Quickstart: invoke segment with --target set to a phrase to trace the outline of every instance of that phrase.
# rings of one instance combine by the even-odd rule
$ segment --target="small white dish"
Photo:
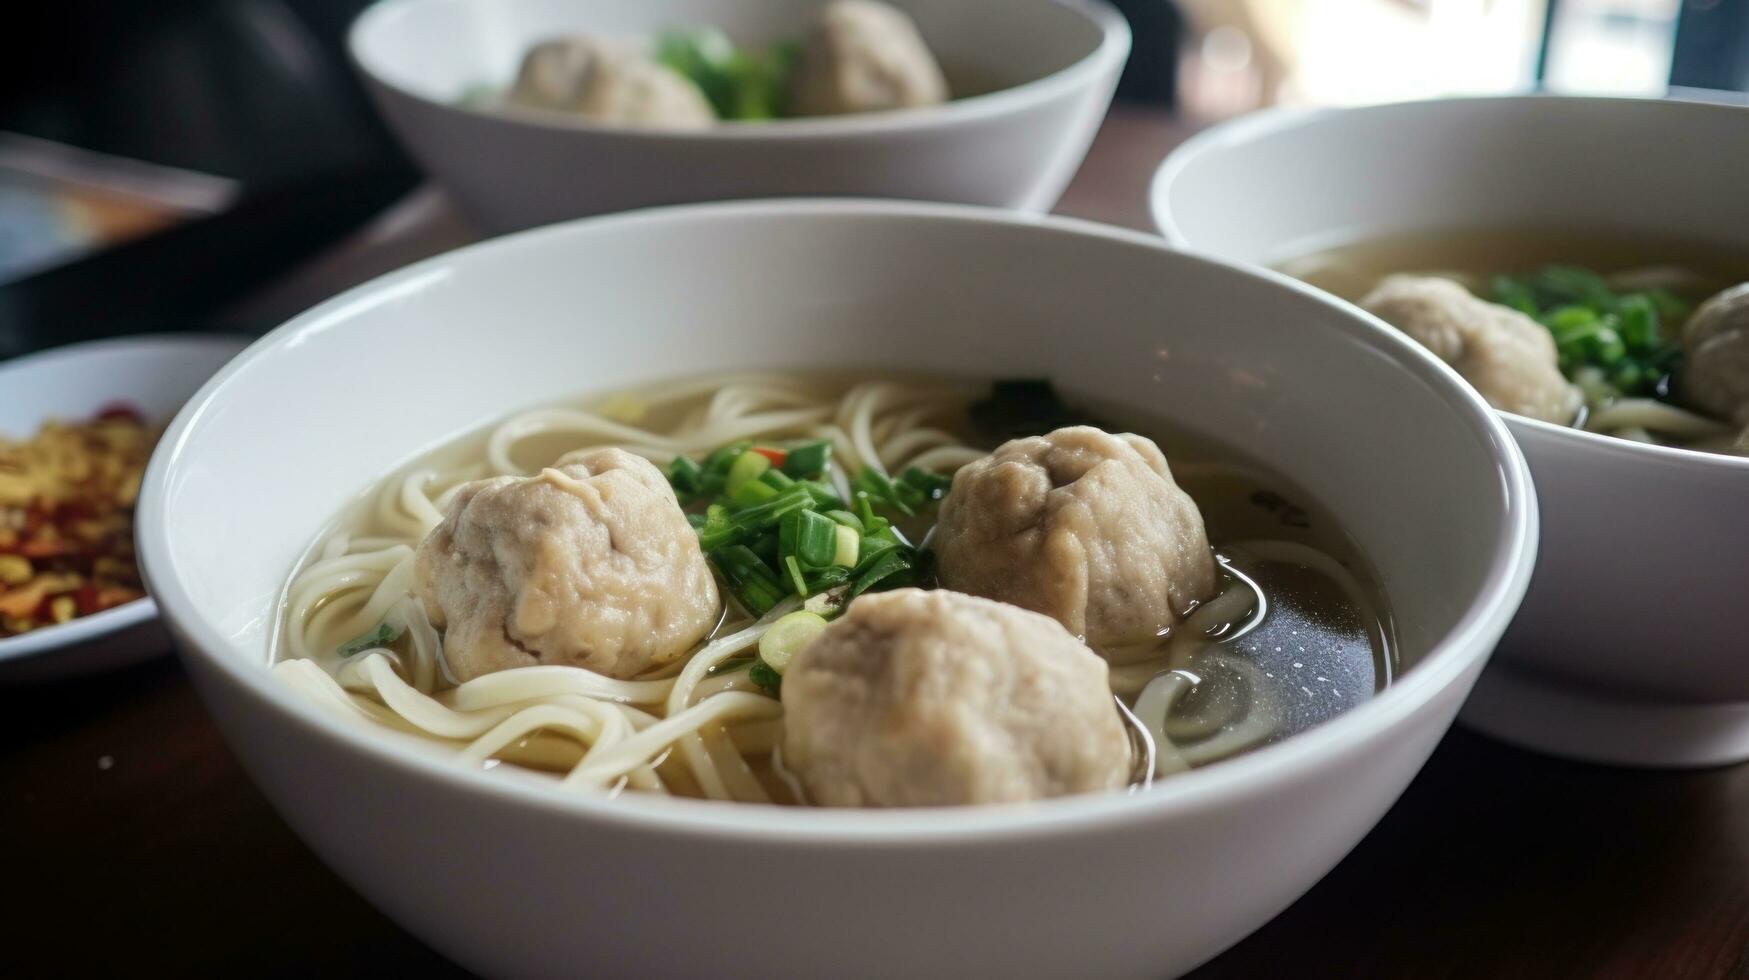
[[[485,976],[1159,977],[1186,971],[1252,931],[1311,887],[1376,823],[1438,744],[1526,587],[1536,547],[1536,506],[1523,460],[1500,419],[1447,367],[1402,337],[1303,284],[1169,250],[1154,237],[1089,224],[971,208],[887,202],[797,201],[670,208],[540,229],[433,258],[339,296],[281,327],[211,381],[175,421],[146,475],[139,512],[142,565],[196,686],[241,760],[289,823],[364,896],[444,954]],[[343,505],[413,455],[517,408],[650,381],[756,365],[774,371],[849,367],[998,378],[1049,375],[1069,389],[1182,425],[1269,464],[1326,506],[1372,560],[1392,605],[1404,667],[1394,685],[1332,721],[1260,750],[1166,780],[1146,792],[1093,794],[1026,805],[880,811],[726,804],[649,794],[573,795],[511,768],[463,769],[446,751],[367,728],[296,693],[268,668],[283,586],[294,563]]]
[[[166,423],[198,388],[250,342],[248,338],[216,335],[156,335],[81,343],[26,356],[0,364],[0,432],[11,438],[30,438],[49,419],[84,419],[115,402],[135,407],[151,422]],[[93,673],[168,653],[171,645],[151,598],[144,598],[58,625],[0,640],[0,682],[58,679]]]
[[[468,213],[495,231],[515,230],[560,220],[655,205],[800,195],[896,197],[1047,211],[1055,204],[1089,148],[1130,51],[1131,33],[1121,14],[1101,0],[895,0],[912,15],[951,79],[970,76],[985,92],[930,107],[855,115],[722,124],[703,131],[667,132],[604,126],[554,113],[462,105],[463,94],[482,84],[508,86],[527,47],[554,36],[584,32],[617,39],[650,37],[667,28],[717,27],[741,41],[760,42],[804,34],[818,0],[387,0],[362,13],[350,32],[350,52],[391,129]]]
[[[1692,102],[1539,96],[1443,100],[1327,111],[1273,111],[1219,126],[1186,143],[1162,165],[1151,190],[1154,221],[1171,243],[1219,258],[1268,266],[1333,246],[1415,232],[1537,226],[1619,230],[1749,250],[1749,223],[1740,204],[1749,161],[1749,108]],[[1508,424],[1530,462],[1543,507],[1541,558],[1525,603],[1462,716],[1467,724],[1509,742],[1580,760],[1643,766],[1706,766],[1749,760],[1749,632],[1740,624],[1749,576],[1749,458],[1646,445],[1507,414]]]

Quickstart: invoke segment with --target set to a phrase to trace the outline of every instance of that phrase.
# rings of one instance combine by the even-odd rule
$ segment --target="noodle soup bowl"
[[[314,850],[372,902],[443,953],[488,976],[1159,976],[1188,970],[1268,920],[1325,874],[1390,806],[1447,729],[1527,585],[1535,545],[1536,507],[1523,461],[1500,420],[1443,365],[1382,326],[1290,280],[1172,252],[1150,237],[1085,224],[936,205],[827,201],[717,205],[654,211],[542,229],[433,259],[347,293],[277,329],[207,387],[173,424],[150,468],[140,508],[143,565],[205,702],[258,784]],[[628,792],[614,798],[560,791],[553,779],[513,767],[460,767],[451,748],[372,728],[283,684],[268,666],[281,592],[295,563],[336,514],[406,460],[519,409],[668,378],[745,369],[932,373],[984,378],[1049,375],[1067,390],[1202,434],[1273,466],[1325,506],[1372,560],[1395,619],[1403,669],[1394,685],[1320,727],[1134,793],[1112,792],[1025,805],[874,811],[716,803]]]
[[[1157,224],[1171,242],[1217,258],[1269,266],[1345,244],[1412,234],[1507,228],[1579,228],[1749,249],[1749,226],[1732,207],[1749,166],[1749,108],[1684,102],[1548,97],[1449,100],[1318,112],[1274,112],[1216,127],[1176,151],[1157,175],[1151,200]],[[1530,462],[1544,507],[1541,557],[1528,597],[1463,717],[1468,724],[1508,741],[1574,758],[1632,765],[1710,765],[1749,759],[1749,657],[1741,616],[1749,565],[1749,459],[1638,443],[1508,414],[1507,421]],[[1685,161],[1678,175],[1665,165],[1673,147]]]
[[[740,43],[759,44],[803,35],[821,0],[608,0],[587,4],[566,0],[387,0],[368,9],[350,31],[350,51],[388,125],[414,156],[471,216],[495,230],[513,230],[565,219],[655,205],[778,196],[823,195],[906,198],[1046,211],[1054,204],[1079,166],[1108,107],[1132,42],[1126,21],[1102,0],[893,0],[915,19],[959,98],[942,105],[855,115],[725,123],[698,131],[663,131],[602,125],[558,113],[463,103],[466,94],[483,86],[508,87],[527,48],[552,37],[580,33],[615,39],[649,38],[667,29],[717,27]]]

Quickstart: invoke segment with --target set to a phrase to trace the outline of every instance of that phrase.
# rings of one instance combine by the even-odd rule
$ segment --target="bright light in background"
[[[1282,99],[1320,104],[1353,104],[1446,95],[1507,92],[1527,87],[1534,76],[1537,35],[1541,21],[1541,0],[1425,0],[1421,3],[1306,0],[1299,69]]]
[[[1186,111],[1193,115],[1221,118],[1273,103],[1347,105],[1451,95],[1515,92],[1533,88],[1546,0],[1180,0],[1201,35],[1184,53],[1181,93]],[[1560,0],[1549,52],[1547,84],[1560,91],[1619,94],[1658,94],[1666,88],[1680,0]]]
[[[1655,95],[1664,93],[1668,85],[1676,27],[1682,0],[1562,0],[1551,33],[1551,48],[1546,80],[1549,88],[1559,91],[1598,94]]]

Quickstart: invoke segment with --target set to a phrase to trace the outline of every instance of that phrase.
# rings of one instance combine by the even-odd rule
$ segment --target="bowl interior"
[[[1311,113],[1275,112],[1214,130],[1178,151],[1163,169],[1152,195],[1156,221],[1169,238],[1203,252],[1238,261],[1272,264],[1326,247],[1407,232],[1439,229],[1537,227],[1622,230],[1741,246],[1749,243],[1749,224],[1733,204],[1749,165],[1749,108],[1707,104],[1641,100],[1527,97],[1447,100]]]
[[[610,38],[644,38],[668,28],[718,27],[741,43],[763,43],[802,35],[821,0],[603,0],[585,5],[569,0],[390,0],[365,13],[353,33],[353,51],[364,69],[391,85],[433,101],[452,102],[477,85],[507,86],[527,48],[538,41],[567,34],[587,33]],[[1104,32],[1079,3],[1050,0],[957,0],[953,3],[894,0],[915,18],[958,94],[975,94],[1012,87],[1052,75],[1091,55],[1104,41]]]
[[[991,377],[1040,375],[1221,441],[1274,467],[1330,508],[1376,564],[1398,620],[1405,662],[1419,661],[1484,598],[1509,587],[1528,525],[1521,463],[1499,423],[1442,365],[1393,335],[1300,285],[1174,253],[1143,236],[957,208],[816,202],[674,209],[539,230],[437,258],[338,298],[284,327],[214,382],[184,414],[148,480],[142,544],[156,596],[207,655],[260,664],[267,656],[278,594],[294,562],[339,509],[411,455],[519,408],[651,380],[735,368],[854,368]]]

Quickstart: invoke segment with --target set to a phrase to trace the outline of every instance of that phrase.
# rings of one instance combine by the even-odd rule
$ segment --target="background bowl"
[[[1737,203],[1749,165],[1749,110],[1721,105],[1639,100],[1526,97],[1450,100],[1309,113],[1274,112],[1215,128],[1171,155],[1154,182],[1152,204],[1157,225],[1176,244],[1225,259],[1270,265],[1329,246],[1420,231],[1500,227],[1601,228],[1749,247],[1749,223]],[[1507,422],[1529,459],[1544,506],[1541,558],[1529,595],[1463,717],[1487,733],[1559,754],[1628,764],[1716,764],[1749,758],[1749,652],[1741,620],[1749,563],[1749,459],[1646,446],[1510,415]]]
[[[644,37],[670,27],[717,26],[741,42],[759,43],[803,34],[820,0],[604,0],[586,5],[569,0],[388,0],[369,9],[352,28],[350,49],[391,129],[467,211],[494,230],[519,229],[563,219],[653,205],[773,196],[830,195],[894,197],[999,206],[1042,213],[1054,205],[1083,158],[1109,103],[1131,43],[1124,18],[1100,0],[897,0],[914,16],[958,91],[987,91],[940,106],[863,115],[722,125],[703,132],[656,132],[599,126],[555,114],[462,107],[456,100],[481,83],[507,87],[527,46],[555,35],[584,32],[613,37]]]
[[[163,335],[80,343],[0,363],[0,436],[29,439],[48,419],[87,420],[108,405],[120,403],[137,408],[152,423],[166,423],[200,385],[247,345],[247,338],[225,336]],[[0,640],[0,682],[31,681],[71,677],[140,661],[169,651],[170,643],[151,600],[147,597],[59,625]]]
[[[1395,334],[1294,282],[1172,252],[1147,235],[974,209],[870,202],[789,202],[679,208],[565,225],[476,246],[411,267],[337,298],[285,325],[207,387],[179,418],[149,470],[141,516],[146,571],[202,695],[245,765],[294,828],[363,895],[439,950],[485,975],[774,976],[1155,976],[1190,969],[1280,911],[1334,865],[1394,801],[1445,731],[1526,586],[1534,552],[1535,506],[1522,460],[1500,421],[1446,367]],[[1173,780],[1146,795],[1102,794],[1028,806],[885,812],[740,806],[631,795],[614,801],[565,795],[511,770],[462,771],[425,748],[368,730],[293,696],[266,669],[278,595],[296,559],[339,509],[409,456],[518,408],[606,388],[727,368],[845,367],[1053,378],[1267,459],[1331,509],[1374,561],[1393,606],[1408,670],[1384,694],[1308,734]]]

